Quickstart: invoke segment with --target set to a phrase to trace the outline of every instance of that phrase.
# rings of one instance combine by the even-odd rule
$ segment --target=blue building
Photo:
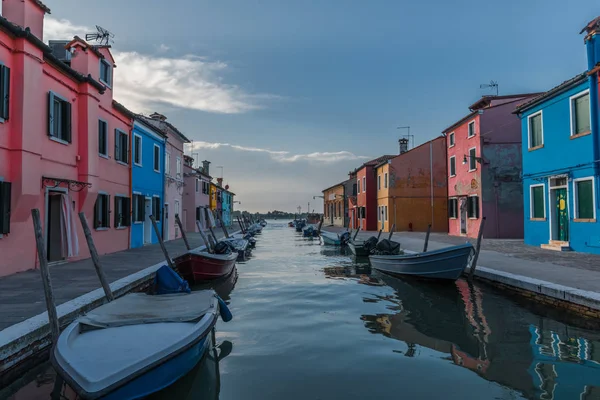
[[[517,108],[522,121],[524,218],[524,239],[526,244],[557,250],[571,250],[600,254],[600,225],[597,220],[600,210],[599,180],[600,146],[598,123],[598,72],[594,70],[600,62],[600,32],[599,25],[593,21],[587,28],[586,44],[588,52],[588,70],[568,80]]]
[[[222,208],[223,222],[227,227],[231,226],[233,222],[232,218],[233,204],[233,196],[236,195],[228,190],[223,190],[222,195]]]
[[[131,248],[136,248],[148,244],[157,243],[158,239],[151,223],[150,216],[154,216],[158,224],[159,232],[162,232],[162,227],[164,196],[164,160],[166,137],[161,131],[153,127],[141,118],[137,116],[134,121],[132,140],[132,215],[131,238]]]

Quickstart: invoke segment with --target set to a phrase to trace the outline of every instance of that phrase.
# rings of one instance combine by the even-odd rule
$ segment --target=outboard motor
[[[373,236],[372,236],[364,242],[364,249],[369,252],[371,253],[376,248],[378,240],[377,237]]]
[[[400,250],[400,243],[394,242],[387,239],[383,239],[378,244],[377,242],[375,250],[371,253],[378,255],[395,255],[399,254]]]
[[[232,252],[231,248],[229,244],[225,242],[219,242],[215,245],[214,250],[215,254],[229,254]]]
[[[350,233],[346,231],[341,235],[340,236],[340,240],[342,245],[343,245],[347,244],[350,239]]]

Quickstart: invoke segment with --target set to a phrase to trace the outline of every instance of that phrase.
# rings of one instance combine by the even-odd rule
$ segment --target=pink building
[[[129,245],[130,203],[130,171],[129,154],[132,113],[112,99],[114,61],[108,47],[92,46],[77,37],[71,41],[51,43],[51,47],[43,43],[43,20],[49,9],[38,0],[3,0],[3,16],[0,20],[0,37],[1,87],[4,101],[0,121],[0,209],[0,276],[34,268],[38,264],[30,209],[40,209],[50,262],[57,263],[89,256],[77,214],[82,211],[86,214],[99,254],[127,249]]]
[[[485,238],[523,238],[523,208],[521,174],[521,127],[519,119],[513,112],[522,101],[538,94],[504,95],[500,96],[485,96],[469,107],[470,113],[446,129],[448,152],[448,197],[449,235],[477,237],[482,218],[487,217],[483,233]]]
[[[182,223],[187,232],[198,232],[195,220],[200,220],[202,224],[203,228],[207,228],[205,217],[204,208],[209,208],[210,188],[210,183],[212,178],[209,174],[210,161],[203,161],[203,167],[194,168],[194,159],[188,156],[184,156],[184,179],[185,183],[183,197],[183,216]]]
[[[165,191],[163,227],[163,239],[166,241],[176,239],[182,236],[175,220],[175,215],[179,215],[185,230],[185,225],[184,221],[186,212],[182,214],[184,186],[183,163],[183,153],[184,143],[190,143],[189,139],[174,126],[170,123],[166,121],[168,119],[163,115],[158,113],[154,113],[148,117],[142,117],[146,122],[162,131],[167,137],[165,149]]]

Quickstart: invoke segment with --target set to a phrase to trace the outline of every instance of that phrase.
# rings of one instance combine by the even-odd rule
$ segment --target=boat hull
[[[204,252],[190,252],[178,257],[174,261],[182,277],[192,283],[197,283],[208,280],[212,280],[229,275],[233,269],[239,254],[237,251],[227,255],[214,255]]]
[[[369,256],[369,251],[367,251],[362,243],[363,242],[356,242],[348,241],[348,246],[350,250],[355,256],[360,257],[365,257]]]
[[[329,245],[340,246],[341,244],[341,240],[338,238],[333,238],[325,235],[321,235],[322,241],[323,239],[324,244]]]
[[[469,244],[461,245],[429,252],[410,255],[400,255],[380,256],[372,255],[368,257],[373,268],[385,273],[396,276],[410,276],[433,279],[450,280],[456,280],[461,276],[468,264],[469,258],[473,250],[473,246]]]

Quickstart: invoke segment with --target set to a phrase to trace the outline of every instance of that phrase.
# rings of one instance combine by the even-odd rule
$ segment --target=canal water
[[[318,239],[305,239],[283,221],[270,221],[259,238],[252,259],[237,265],[237,274],[216,284],[216,289],[230,305],[234,318],[230,323],[217,322],[217,347],[187,376],[151,399],[255,399],[276,400],[315,399],[600,399],[600,332],[591,323],[480,284],[470,285],[464,280],[446,284],[399,280],[371,270],[367,260],[355,260],[342,249],[322,245]],[[31,382],[10,398],[16,399],[48,398],[54,386],[54,371],[49,367],[33,376]],[[75,398],[69,388],[61,387],[61,398]]]

